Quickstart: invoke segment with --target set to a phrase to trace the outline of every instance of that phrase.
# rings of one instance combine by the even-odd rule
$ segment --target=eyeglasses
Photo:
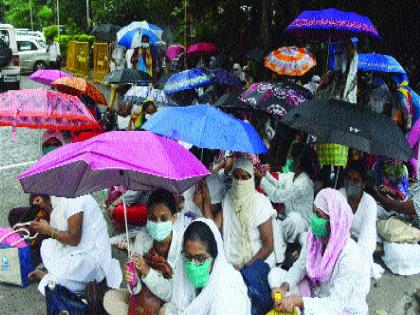
[[[192,262],[199,266],[203,265],[210,257],[206,255],[199,255],[192,257],[187,253],[184,251],[182,251],[182,256],[184,261],[187,262]]]

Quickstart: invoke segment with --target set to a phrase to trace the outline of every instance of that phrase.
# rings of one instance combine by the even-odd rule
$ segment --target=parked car
[[[32,36],[17,36],[17,44],[20,60],[21,72],[30,72],[40,70],[47,68],[49,61],[46,45],[41,44],[38,39]]]
[[[0,89],[4,90],[15,89],[20,89],[20,67],[18,51],[17,44],[17,36],[15,28],[9,24],[0,24]]]

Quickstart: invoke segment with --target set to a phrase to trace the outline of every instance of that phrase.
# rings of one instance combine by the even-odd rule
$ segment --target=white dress
[[[234,265],[238,265],[241,261],[239,245],[240,245],[240,231],[241,227],[238,219],[234,211],[232,201],[231,192],[228,192],[224,199],[222,204],[223,212],[223,235],[224,247],[227,261]],[[253,215],[253,225],[251,231],[251,240],[253,252],[254,256],[263,246],[258,227],[262,224],[269,220],[274,220],[276,213],[267,197],[260,193],[256,192],[255,199],[255,209]],[[275,265],[275,257],[273,252],[265,261],[272,267]]]
[[[357,242],[366,258],[370,262],[371,268],[371,276],[376,279],[379,279],[384,270],[377,264],[373,260],[373,254],[376,248],[377,238],[376,224],[377,214],[377,205],[372,196],[365,192],[364,192],[355,215],[354,213],[351,229],[351,235]],[[340,191],[347,199],[346,191],[343,187]]]
[[[304,315],[340,315],[345,312],[349,315],[368,315],[368,307],[366,299],[370,289],[370,284],[369,269],[365,268],[367,263],[357,244],[350,238],[342,250],[341,254],[338,258],[331,276],[330,280],[319,285],[312,290],[312,297],[303,297],[304,311]],[[268,280],[271,288],[280,287],[283,282],[289,283],[290,290],[290,294],[299,294],[298,285],[306,276],[307,250],[305,246],[299,258],[288,272],[279,268],[274,268],[269,272]]]
[[[41,257],[44,264],[48,271],[48,273],[41,281],[38,288],[43,295],[45,287],[50,282],[54,282],[64,286],[74,292],[78,292],[83,291],[88,283],[94,280],[100,282],[106,277],[108,286],[112,288],[118,288],[122,280],[122,275],[119,263],[116,259],[112,259],[111,250],[111,246],[106,222],[100,209],[94,198],[90,194],[73,199],[51,197],[51,201],[53,208],[50,223],[52,227],[62,231],[68,231],[68,218],[78,213],[83,212],[82,236],[79,244],[76,246],[65,245],[52,238],[43,241],[41,248]]]

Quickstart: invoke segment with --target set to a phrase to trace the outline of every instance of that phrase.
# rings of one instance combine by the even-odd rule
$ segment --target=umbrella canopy
[[[37,129],[44,129],[67,130],[72,131],[94,129],[99,129],[100,127],[95,119],[86,107],[77,97],[49,90],[39,89],[25,90],[10,91],[0,94],[0,126],[6,126],[21,127]]]
[[[354,37],[364,37],[379,38],[379,35],[375,27],[369,18],[352,12],[345,12],[331,8],[318,11],[304,11],[286,28],[285,33],[302,39],[313,40],[330,40],[337,41],[347,39]]]
[[[192,45],[188,47],[187,52],[187,54],[200,53],[212,53],[217,52],[218,49],[216,45],[212,43],[209,43],[203,42],[201,43],[197,43]]]
[[[334,100],[323,101],[319,100],[313,100],[304,103],[300,106],[290,111],[282,121],[293,128],[307,132],[314,135],[327,143],[332,143],[341,144],[372,154],[394,158],[400,160],[407,161],[412,155],[412,151],[404,135],[398,126],[393,123],[387,116],[366,110],[355,104]]]
[[[211,83],[211,80],[202,69],[196,69],[186,70],[174,74],[168,78],[165,84],[164,89],[165,93],[170,94],[186,90],[192,89],[196,87]]]
[[[315,56],[306,49],[293,46],[291,47],[282,47],[278,49],[271,52],[265,59],[264,66],[280,75],[295,76],[301,76],[308,72],[312,68],[316,65],[316,61]]]
[[[162,37],[163,31],[161,28],[144,20],[142,21],[135,21],[124,27],[120,29],[117,33],[117,38],[118,42],[127,32],[137,29],[140,29],[152,31],[159,39],[158,41],[160,41]]]
[[[103,82],[109,84],[117,84],[138,83],[148,83],[153,81],[152,77],[147,73],[142,71],[138,71],[132,68],[128,69],[129,68],[125,68],[123,69],[119,69],[115,70],[110,73],[104,78]]]
[[[207,72],[208,76],[212,79],[213,82],[221,85],[232,86],[242,86],[242,83],[239,78],[234,75],[230,72],[224,69],[216,69],[212,70],[208,70]]]
[[[239,152],[257,154],[266,153],[267,149],[252,125],[248,124],[209,105],[195,105],[186,107],[169,107],[161,109],[148,120],[142,127],[145,129],[170,138],[183,141],[201,148],[228,150]]]
[[[124,102],[134,104],[140,104],[147,100],[151,100],[157,105],[161,106],[167,104],[168,100],[163,90],[155,89],[149,86],[134,86],[124,95]]]
[[[153,31],[145,29],[140,28],[132,30],[131,30],[123,34],[122,37],[118,37],[118,44],[125,47],[129,49],[133,49],[141,46],[143,36],[148,36],[149,38],[149,43],[151,44],[155,44],[159,42],[160,40],[158,36],[153,32]]]
[[[131,132],[114,131],[105,133],[85,141],[66,145],[45,156],[34,165],[18,177],[25,192],[38,193],[72,198],[114,186],[122,186],[127,189],[137,191],[164,188],[177,194],[181,194],[205,176],[209,175],[208,170],[194,156],[175,141],[145,131]]]
[[[289,110],[298,106],[304,101],[314,98],[311,92],[300,85],[290,82],[283,82],[271,83],[261,82],[254,84],[244,92],[241,94],[240,98],[246,103],[257,109],[262,110],[280,117],[283,117]]]
[[[241,96],[242,92],[229,92],[224,94],[219,98],[215,104],[216,107],[227,108],[240,108],[242,109],[249,108],[249,105],[240,99],[240,94]]]
[[[47,69],[49,70],[39,70],[30,75],[29,79],[33,80],[33,81],[47,85],[51,85],[55,80],[65,77],[71,77],[72,75],[62,71],[58,70],[53,70]]]
[[[365,54],[358,54],[358,70],[365,71],[371,71],[391,73],[406,73],[404,69],[394,57],[386,55],[369,53]]]
[[[183,45],[178,44],[174,44],[169,46],[166,52],[166,56],[168,59],[168,60],[172,62],[177,56],[184,52],[185,48]]]
[[[112,42],[115,41],[116,37],[116,33],[122,28],[120,27],[115,25],[109,24],[99,24],[92,30],[92,35],[96,37],[96,39]]]
[[[252,60],[258,63],[262,63],[264,61],[264,57],[265,53],[263,49],[256,48],[249,51],[245,54],[245,58],[248,59]]]
[[[78,96],[84,95],[88,97],[93,101],[98,104],[107,104],[104,95],[95,86],[90,83],[85,79],[81,78],[69,77],[64,77],[66,78],[61,78],[53,82],[52,86],[57,89],[57,90],[71,95]]]

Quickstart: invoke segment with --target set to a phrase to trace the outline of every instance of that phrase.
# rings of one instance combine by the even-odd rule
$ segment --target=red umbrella
[[[76,96],[84,95],[92,99],[96,104],[102,104],[106,105],[107,103],[104,96],[95,86],[91,84],[86,80],[82,78],[68,77],[64,77],[66,78],[61,78],[53,82],[52,86],[61,92]]]
[[[187,54],[198,53],[212,53],[217,51],[218,49],[216,45],[212,43],[208,43],[202,42],[204,43],[197,43],[190,46],[187,51]]]

